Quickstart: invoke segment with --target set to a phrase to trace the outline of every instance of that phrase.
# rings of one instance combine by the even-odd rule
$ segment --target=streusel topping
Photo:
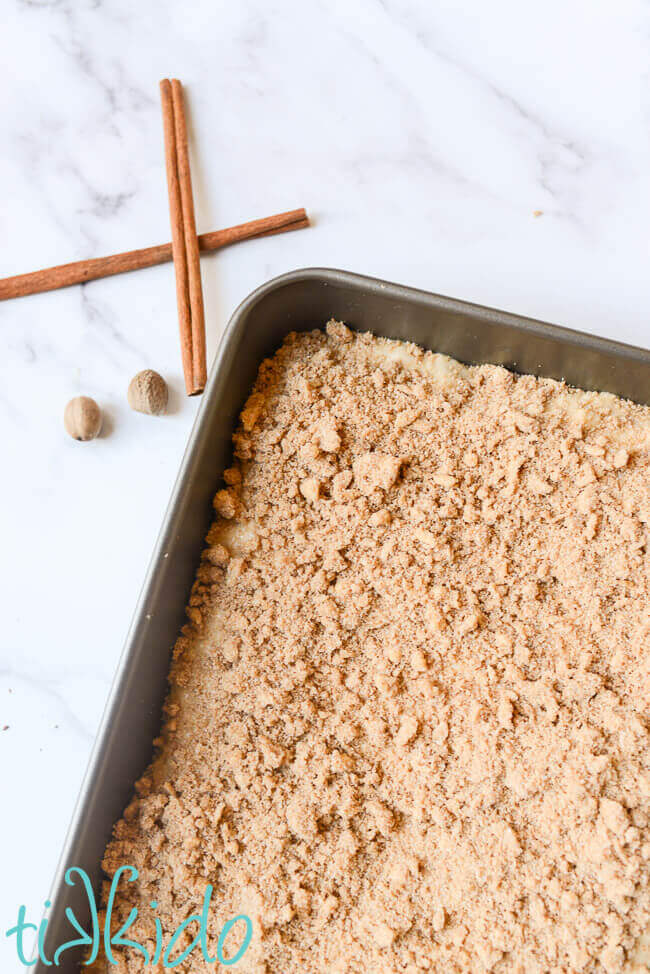
[[[103,866],[109,878],[122,863],[137,865],[140,880],[122,888],[116,912],[124,920],[134,904],[143,912],[132,933],[153,949],[152,898],[167,937],[188,914],[199,912],[207,882],[215,888],[210,946],[229,917],[246,912],[254,922],[253,942],[234,970],[271,974],[602,971],[632,970],[633,947],[650,922],[650,408],[486,365],[470,368],[410,345],[354,333],[332,321],[325,331],[291,335],[273,358],[264,362],[234,438],[235,461],[225,476],[174,659],[158,756],[140,782],[107,850]],[[176,970],[206,972],[198,949]],[[142,960],[127,953],[121,970],[140,971]]]

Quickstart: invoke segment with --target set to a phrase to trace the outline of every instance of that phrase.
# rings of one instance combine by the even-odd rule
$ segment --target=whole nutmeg
[[[165,413],[168,399],[168,389],[165,381],[156,371],[146,368],[135,375],[128,386],[127,395],[128,402],[133,410],[152,415],[160,415]]]
[[[85,396],[79,396],[70,400],[66,406],[64,413],[64,424],[66,431],[70,436],[79,441],[91,441],[100,433],[102,422],[102,414],[99,406],[92,398]]]

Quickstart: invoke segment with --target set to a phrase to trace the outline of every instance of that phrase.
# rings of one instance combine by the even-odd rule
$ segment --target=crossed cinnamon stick
[[[207,379],[205,329],[199,254],[244,240],[309,227],[308,213],[302,208],[197,236],[196,229],[187,143],[187,132],[182,87],[180,81],[164,79],[160,84],[172,237],[172,242],[109,256],[65,264],[0,280],[0,301],[83,283],[108,276],[163,263],[174,259],[182,361],[187,393],[193,395],[202,392]]]
[[[183,92],[179,81],[165,79],[160,82],[166,164],[172,236],[172,250],[174,262],[181,342],[181,351],[187,394],[191,396],[203,392],[207,379],[205,337],[205,322],[199,256],[189,162]]]
[[[172,243],[166,243],[103,257],[78,261],[0,279],[0,301],[27,296],[33,294],[55,290],[118,274],[158,265],[172,260]],[[305,209],[296,209],[223,229],[197,235],[201,253],[212,252],[228,245],[255,238],[301,229],[310,225]]]

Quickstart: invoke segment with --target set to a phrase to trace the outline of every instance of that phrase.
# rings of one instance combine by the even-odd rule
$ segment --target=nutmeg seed
[[[70,400],[66,406],[64,413],[64,425],[67,433],[73,438],[79,441],[89,441],[95,438],[100,432],[102,423],[102,414],[98,405],[92,398],[85,396],[79,396]]]
[[[127,398],[130,406],[133,410],[152,415],[160,415],[165,413],[168,399],[168,389],[165,381],[156,371],[149,369],[145,369],[134,376],[129,385],[127,392]]]

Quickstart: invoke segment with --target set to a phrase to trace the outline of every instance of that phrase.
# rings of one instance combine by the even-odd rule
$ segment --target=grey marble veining
[[[283,271],[306,265],[338,266],[539,317],[645,346],[650,345],[648,76],[649,6],[640,0],[604,5],[558,0],[535,6],[504,0],[433,4],[420,0],[278,0],[172,2],[168,0],[18,0],[3,9],[0,181],[2,186],[0,276],[170,239],[157,81],[178,75],[187,87],[198,227],[203,231],[303,205],[315,216],[312,230],[250,242],[202,259],[210,358],[231,310],[254,286]],[[1,931],[13,922],[20,902],[37,915],[44,900],[140,585],[198,403],[183,395],[172,268],[167,266],[0,305],[1,363],[0,426],[5,462],[0,516],[4,621],[0,647],[0,728],[0,759],[9,796],[0,809]],[[130,412],[125,391],[132,374],[147,365],[159,370],[171,384],[170,416],[154,419]],[[93,395],[106,411],[105,433],[92,444],[75,444],[62,432],[65,401],[79,393]],[[19,970],[11,944],[0,936],[0,967]]]

